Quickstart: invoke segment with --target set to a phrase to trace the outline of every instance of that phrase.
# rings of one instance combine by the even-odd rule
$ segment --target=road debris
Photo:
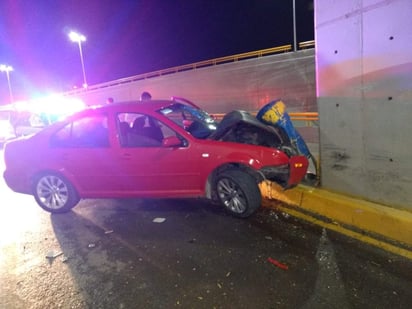
[[[46,258],[49,259],[54,259],[63,254],[63,252],[59,251],[58,252],[50,251],[46,254]]]
[[[88,248],[95,248],[96,244],[92,243],[89,243],[88,246]]]
[[[288,266],[287,265],[280,262],[270,257],[268,258],[268,262],[269,262],[274,265],[282,269],[287,270],[288,270]]]
[[[113,230],[105,230],[104,234],[105,233],[106,234],[110,234],[114,232]]]
[[[283,217],[287,219],[291,216],[287,213],[285,212],[284,212],[282,212]]]
[[[153,222],[156,223],[161,223],[165,222],[166,218],[163,218],[160,217],[153,219]]]

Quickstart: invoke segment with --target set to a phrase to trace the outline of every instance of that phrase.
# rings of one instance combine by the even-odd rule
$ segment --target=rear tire
[[[216,193],[221,204],[228,212],[237,217],[245,218],[253,214],[261,205],[261,194],[257,183],[253,176],[240,170],[231,169],[222,172],[216,176],[215,187]]]
[[[80,200],[76,191],[69,181],[61,175],[54,173],[44,173],[35,178],[33,189],[33,194],[36,201],[43,209],[51,213],[62,213],[70,211]]]

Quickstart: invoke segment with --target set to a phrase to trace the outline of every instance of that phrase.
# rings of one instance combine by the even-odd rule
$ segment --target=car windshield
[[[175,103],[164,108],[158,111],[163,115],[192,134],[194,137],[203,139],[206,138],[213,132],[217,129],[217,122],[206,112],[200,109],[195,108],[195,107],[179,103]]]

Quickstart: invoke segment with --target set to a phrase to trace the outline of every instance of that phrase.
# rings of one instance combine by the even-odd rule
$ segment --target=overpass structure
[[[291,112],[319,112],[319,146],[321,185],[317,188],[302,186],[288,192],[281,192],[270,184],[263,185],[262,189],[269,199],[274,198],[284,200],[288,205],[285,210],[315,222],[322,221],[325,227],[332,229],[341,228],[349,235],[382,247],[388,250],[412,259],[412,167],[410,163],[412,123],[409,119],[412,112],[412,2],[408,0],[353,0],[343,1],[315,0],[316,49],[306,49],[291,53],[287,47],[278,49],[275,54],[243,55],[237,59],[219,59],[213,63],[201,63],[116,81],[91,87],[86,91],[79,91],[71,93],[97,103],[104,103],[108,96],[118,101],[137,99],[142,91],[150,91],[155,98],[167,98],[171,96],[186,97],[213,113],[224,113],[233,109],[255,110],[274,99],[282,98]]]
[[[291,53],[292,45],[285,45],[278,47],[203,61],[134,76],[91,86],[86,90],[82,89],[70,91],[68,95],[75,95],[92,104],[104,104],[107,98],[111,97],[116,101],[138,100],[142,91],[149,91],[155,99],[164,99],[172,96],[183,97],[189,99],[212,113],[225,113],[234,109],[241,109],[251,111],[257,111],[260,107],[274,99],[282,98],[287,104],[291,111],[317,111],[315,88],[315,57],[314,48]],[[302,46],[314,47],[314,41],[309,42],[303,42]]]

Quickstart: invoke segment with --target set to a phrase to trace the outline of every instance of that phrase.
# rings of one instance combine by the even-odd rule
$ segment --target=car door
[[[137,113],[131,114],[118,114],[118,127],[119,145],[118,158],[119,162],[118,179],[121,179],[125,189],[128,193],[143,196],[165,196],[169,197],[174,196],[186,196],[191,195],[196,196],[200,194],[203,190],[204,185],[200,179],[199,166],[199,151],[194,144],[190,144],[176,132],[154,118],[147,115]],[[182,142],[180,146],[170,147],[164,147],[162,144],[163,138],[174,136],[180,137]]]
[[[113,161],[114,155],[114,151],[111,146],[107,115],[103,114],[83,116],[71,122],[56,132],[51,138],[51,153],[54,154],[54,160],[58,163],[61,170],[73,183],[78,191],[84,196],[91,196],[101,197],[110,195],[118,189],[113,173],[115,162]]]

